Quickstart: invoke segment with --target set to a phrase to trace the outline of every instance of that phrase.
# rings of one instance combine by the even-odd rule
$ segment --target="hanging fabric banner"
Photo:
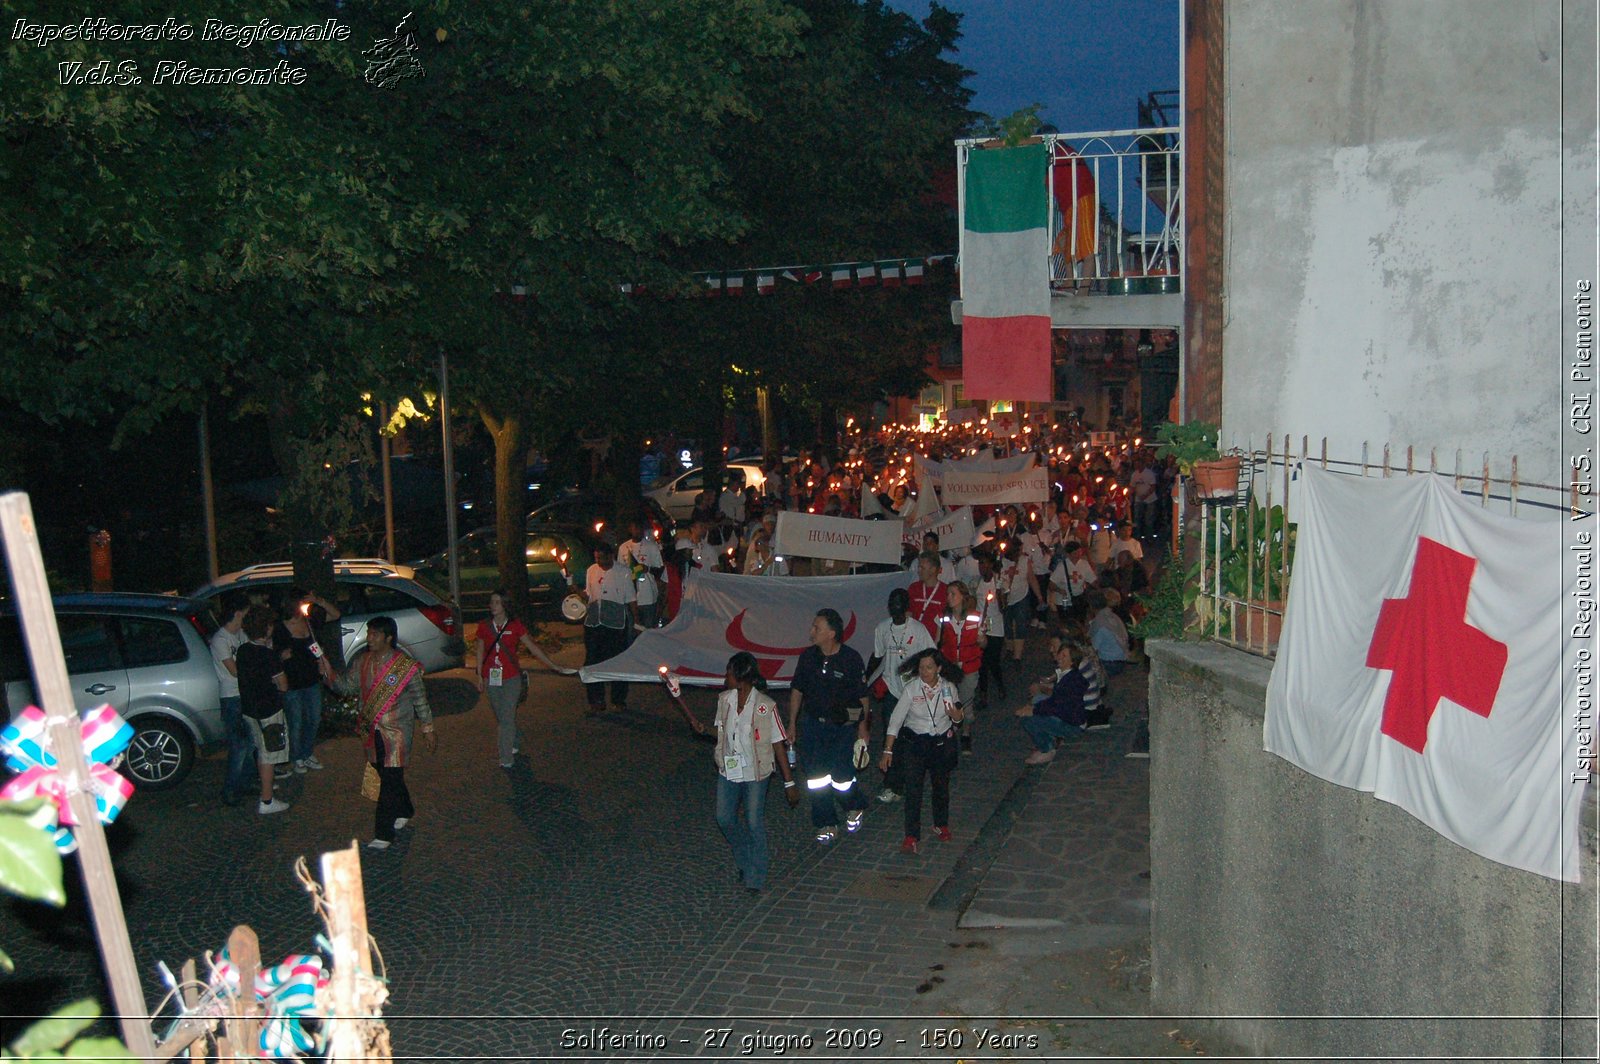
[[[1052,401],[1050,292],[1048,159],[1047,148],[1043,143],[1018,147],[970,150],[967,159],[962,245],[963,394],[971,398],[1045,402]]]
[[[1517,519],[1488,510],[1456,493],[1447,477],[1422,475],[1385,479],[1344,476],[1303,465],[1296,496],[1297,546],[1281,641],[1267,692],[1264,747],[1309,773],[1395,804],[1457,844],[1494,861],[1572,883],[1580,877],[1579,827],[1589,768],[1580,755],[1578,685],[1563,696],[1563,602],[1576,601],[1578,569],[1562,565],[1562,521]]]

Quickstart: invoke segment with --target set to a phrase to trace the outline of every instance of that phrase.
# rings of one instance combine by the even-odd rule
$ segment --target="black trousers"
[[[397,818],[410,818],[416,814],[405,781],[403,767],[385,767],[381,764],[385,757],[385,744],[381,734],[375,736],[375,753],[380,783],[380,790],[375,813],[374,838],[392,842],[396,836],[394,823]]]
[[[629,630],[625,628],[615,629],[597,625],[584,627],[585,649],[585,665],[595,665],[623,653],[627,649],[629,641]],[[606,682],[585,684],[588,704],[592,707],[603,707],[606,703]],[[611,681],[611,702],[621,707],[626,704],[629,684],[621,681]]]
[[[999,698],[1006,698],[1006,687],[1002,669],[1005,641],[1000,636],[990,636],[984,648],[979,671],[979,695],[987,700],[990,679],[992,676],[997,688],[996,693]]]
[[[920,840],[922,799],[925,775],[931,775],[932,819],[936,827],[949,827],[950,784],[951,773],[949,763],[935,755],[934,737],[915,733],[903,728],[895,747],[894,762],[903,762],[903,787],[905,835]],[[957,742],[952,736],[947,742]]]

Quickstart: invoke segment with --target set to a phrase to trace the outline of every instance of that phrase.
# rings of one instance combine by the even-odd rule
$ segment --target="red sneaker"
[[[939,841],[948,843],[952,841],[952,834],[949,828],[947,827],[938,827],[934,830]]]
[[[900,847],[900,852],[907,854],[914,854],[918,853],[919,842],[917,838],[908,835],[903,840]]]

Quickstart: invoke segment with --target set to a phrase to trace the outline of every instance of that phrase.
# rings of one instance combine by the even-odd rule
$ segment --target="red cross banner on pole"
[[[1580,814],[1587,777],[1573,706],[1563,703],[1561,606],[1575,576],[1563,562],[1561,515],[1525,520],[1490,511],[1452,490],[1450,478],[1428,475],[1383,479],[1344,476],[1308,466],[1299,471],[1294,503],[1299,526],[1294,571],[1277,658],[1268,689],[1264,747],[1310,773],[1400,806],[1447,838],[1491,860],[1563,881],[1578,882]]]

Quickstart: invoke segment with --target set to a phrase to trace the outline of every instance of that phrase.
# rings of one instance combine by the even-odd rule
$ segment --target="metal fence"
[[[1051,284],[1057,288],[1083,287],[1113,294],[1145,294],[1177,290],[1182,271],[1179,130],[1175,125],[1129,130],[1044,134],[1040,138],[1049,148],[1049,216]],[[968,153],[990,142],[977,139],[958,140],[958,198],[964,210]]]
[[[1327,470],[1345,475],[1383,477],[1441,473],[1452,477],[1457,491],[1487,507],[1502,507],[1512,517],[1527,509],[1565,512],[1579,505],[1578,482],[1558,485],[1522,480],[1517,457],[1468,459],[1460,449],[1442,459],[1436,448],[1424,454],[1409,446],[1402,452],[1383,444],[1380,452],[1363,442],[1360,461],[1329,457],[1326,437],[1314,448],[1310,438],[1270,437],[1261,449],[1250,443],[1227,452],[1240,458],[1239,484],[1235,497],[1224,501],[1197,500],[1200,562],[1188,575],[1200,631],[1209,638],[1263,656],[1274,657],[1291,580],[1297,532],[1290,506],[1295,469],[1302,463],[1314,463]]]

